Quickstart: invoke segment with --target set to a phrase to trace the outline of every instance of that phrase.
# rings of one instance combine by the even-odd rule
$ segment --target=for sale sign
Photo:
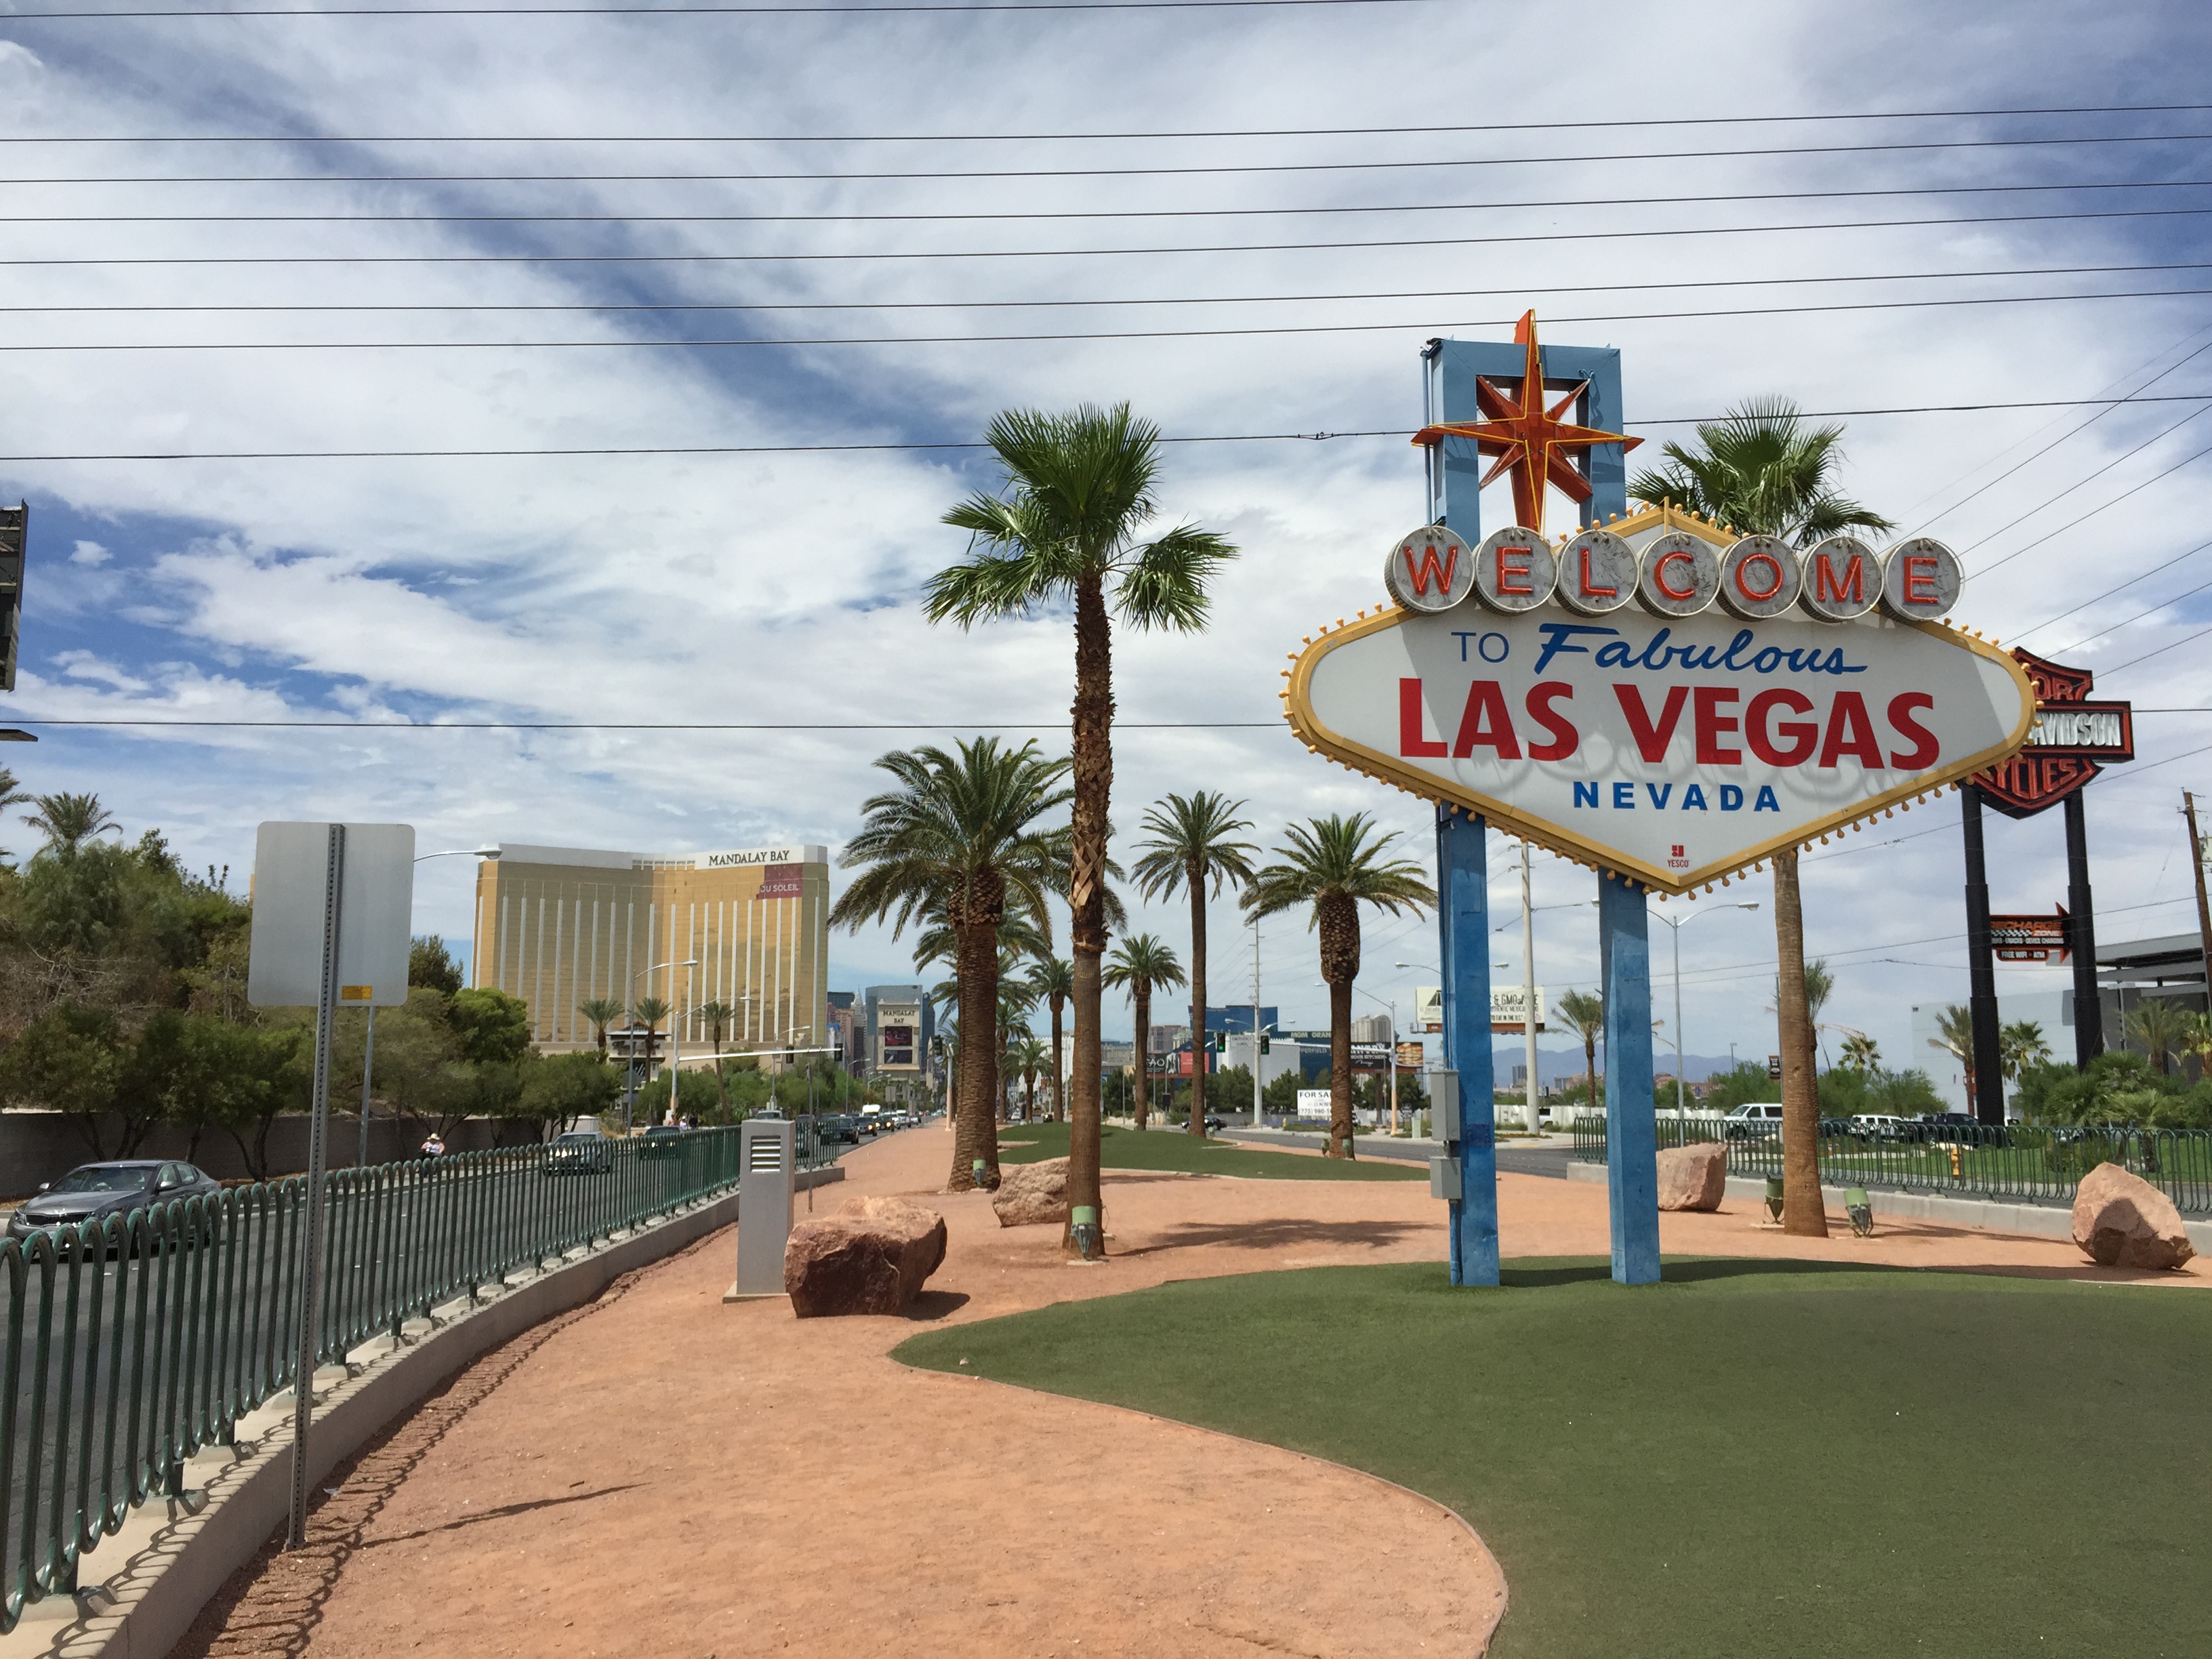
[[[1473,568],[1451,572],[1452,600],[1440,611],[1391,605],[1309,641],[1288,673],[1287,718],[1310,748],[1417,794],[1457,805],[1557,851],[1669,892],[1686,892],[1859,820],[1885,813],[2002,759],[2027,742],[2036,714],[2033,687],[2008,653],[1942,623],[1960,587],[1956,559],[1937,543],[1916,538],[1880,555],[1846,537],[1802,553],[1767,537],[1739,538],[1675,508],[1651,508],[1557,545],[1516,526],[1459,553]],[[1394,588],[1436,587],[1419,536],[1401,539],[1388,555]]]

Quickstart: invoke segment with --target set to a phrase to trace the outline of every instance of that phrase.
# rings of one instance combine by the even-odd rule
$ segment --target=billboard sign
[[[1422,1033],[1440,1034],[1443,1030],[1443,991],[1441,986],[1424,986],[1415,988],[1413,1015],[1411,1029]]]
[[[770,864],[763,867],[761,882],[755,896],[763,900],[800,897],[803,894],[802,879],[805,867],[798,864]]]
[[[2055,907],[2053,915],[1993,915],[1989,918],[1991,944],[2000,960],[2023,962],[2066,962],[2071,953],[2067,936],[2068,912],[2062,907]]]
[[[1287,672],[1286,718],[1309,748],[1411,793],[1467,811],[1559,853],[1674,894],[1711,884],[1763,859],[1901,807],[2008,758],[2028,741],[2037,701],[2028,677],[2008,653],[1942,623],[1959,592],[1957,560],[1942,544],[1918,538],[1880,554],[1843,537],[1802,553],[1765,537],[1741,538],[1676,508],[1655,507],[1554,545],[1517,528],[1498,531],[1476,549],[1468,595],[1434,612],[1386,605],[1309,639]]]
[[[2011,817],[2027,818],[2058,804],[2100,775],[2103,765],[2133,759],[2132,712],[2130,702],[2089,700],[2094,678],[2088,671],[2068,668],[2017,648],[2011,652],[2035,688],[2039,708],[2024,748],[1973,779],[1990,806]]]
[[[1331,1116],[1332,1091],[1323,1090],[1300,1090],[1297,1091],[1296,1115],[1300,1121],[1328,1121]]]
[[[1417,1041],[1399,1042],[1396,1048],[1396,1063],[1401,1071],[1419,1071],[1425,1064],[1425,1056],[1423,1044]]]
[[[1501,984],[1493,982],[1491,993],[1491,1021],[1493,1032],[1522,1032],[1528,1018],[1524,987],[1519,984]],[[1536,987],[1536,1030],[1540,1033],[1547,1030],[1544,1012],[1547,1000],[1544,987]]]

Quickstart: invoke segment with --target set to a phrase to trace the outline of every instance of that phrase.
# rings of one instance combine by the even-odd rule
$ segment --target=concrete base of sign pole
[[[1630,1285],[1656,1283],[1660,1274],[1647,896],[1640,887],[1604,872],[1600,878],[1600,925],[1604,988],[1607,1066],[1606,1112],[1610,1153],[1607,1171],[1613,1280]]]

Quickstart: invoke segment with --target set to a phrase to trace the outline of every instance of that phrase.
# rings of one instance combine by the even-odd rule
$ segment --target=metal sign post
[[[263,823],[257,837],[247,1000],[257,1006],[314,1006],[317,1011],[306,1198],[303,1291],[296,1334],[293,1475],[287,1549],[305,1545],[314,1374],[320,1354],[322,1282],[325,1266],[327,1134],[330,1062],[335,1015],[340,1006],[399,1006],[406,997],[414,831],[405,825]]]

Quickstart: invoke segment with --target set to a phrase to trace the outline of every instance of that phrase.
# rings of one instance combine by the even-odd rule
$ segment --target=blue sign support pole
[[[1607,1062],[1606,1108],[1613,1279],[1625,1285],[1656,1283],[1660,1278],[1650,968],[1646,894],[1643,889],[1608,872],[1601,874],[1600,921]]]
[[[1494,1068],[1490,1015],[1491,1001],[1486,830],[1482,818],[1440,805],[1437,811],[1438,890],[1446,1065],[1458,1073],[1461,1105],[1461,1139],[1446,1146],[1446,1156],[1458,1160],[1460,1194],[1449,1204],[1451,1284],[1496,1286],[1499,1282],[1499,1252],[1494,1132]]]
[[[1425,423],[1463,422],[1481,419],[1474,384],[1479,375],[1502,385],[1517,384],[1524,368],[1524,347],[1510,343],[1437,339],[1425,347]],[[1540,361],[1547,386],[1556,394],[1585,384],[1573,415],[1579,423],[1607,431],[1624,431],[1620,355],[1617,349],[1540,345]],[[1474,440],[1454,436],[1429,450],[1430,522],[1446,525],[1474,548],[1482,540],[1478,485],[1489,464],[1480,458]],[[1580,509],[1582,528],[1627,511],[1625,452],[1620,445],[1603,445],[1579,453],[1577,463],[1595,492]]]

